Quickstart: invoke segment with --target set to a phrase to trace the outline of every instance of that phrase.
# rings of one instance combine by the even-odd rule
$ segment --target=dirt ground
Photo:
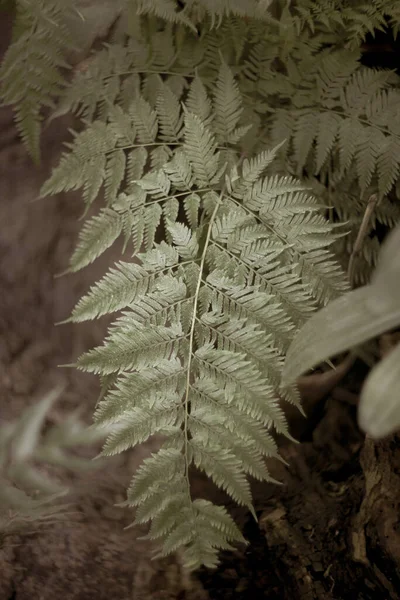
[[[161,598],[192,599],[266,598],[272,600],[398,600],[400,596],[400,444],[397,436],[376,444],[364,439],[356,425],[356,403],[363,370],[356,364],[341,384],[327,394],[306,392],[310,416],[307,422],[296,416],[291,425],[301,441],[298,445],[282,441],[282,455],[290,465],[272,464],[273,475],[283,482],[283,486],[254,485],[258,523],[230,505],[234,515],[242,525],[250,545],[234,554],[224,554],[218,571],[202,571],[189,582],[176,558],[163,562],[150,562],[150,547],[138,539],[138,531],[123,528],[132,521],[132,514],[113,505],[123,499],[124,489],[132,473],[149,448],[132,453],[78,483],[73,515],[60,525],[10,538],[0,549],[0,600],[117,600]],[[53,123],[43,137],[43,165],[38,169],[31,162],[17,138],[9,109],[0,110],[0,419],[12,419],[60,380],[66,383],[66,392],[49,416],[55,422],[79,406],[88,420],[98,393],[97,379],[70,370],[58,369],[59,364],[72,363],[79,353],[101,341],[105,324],[54,327],[55,323],[67,317],[78,298],[118,255],[119,248],[112,250],[83,273],[55,279],[65,268],[76,239],[82,206],[77,195],[64,193],[53,199],[35,201],[40,187],[59,156],[68,121]],[[195,492],[216,497],[216,492],[199,476],[194,477]]]

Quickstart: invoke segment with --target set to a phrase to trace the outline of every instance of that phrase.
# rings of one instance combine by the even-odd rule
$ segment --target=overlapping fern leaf
[[[350,172],[354,174],[363,196],[374,184],[381,198],[389,192],[398,178],[400,166],[400,132],[399,125],[400,103],[399,78],[392,71],[371,69],[359,66],[357,53],[340,51],[327,53],[320,61],[315,61],[314,70],[308,78],[303,70],[311,68],[308,63],[299,64],[298,77],[306,76],[301,85],[292,87],[291,106],[286,109],[277,109],[276,117],[272,122],[273,137],[279,138],[283,131],[289,128],[293,146],[293,156],[299,175],[306,168],[309,175],[314,174],[323,178],[329,172],[331,186]]]
[[[72,47],[71,33],[66,24],[68,15],[73,14],[73,3],[69,0],[16,0],[17,15],[14,27],[14,38],[5,55],[0,68],[1,96],[4,103],[13,106],[17,128],[32,157],[38,162],[40,155],[40,136],[43,107],[54,107],[54,101],[66,84],[62,70],[69,67],[64,57],[66,50]]]
[[[342,50],[335,52],[322,52],[311,60],[307,57],[291,67],[286,76],[281,76],[278,95],[274,89],[270,92],[266,84],[262,89],[262,93],[272,105],[279,97],[279,103],[269,119],[271,139],[277,141],[285,137],[291,140],[280,156],[280,167],[301,177],[314,178],[326,186],[327,206],[333,208],[341,218],[353,225],[363,216],[369,197],[376,193],[384,213],[393,213],[387,196],[398,197],[398,186],[400,170],[400,104],[399,77],[392,71],[371,69],[360,65],[358,52]],[[375,261],[362,260],[357,266],[356,281],[365,283],[368,279]],[[368,236],[364,245],[370,257],[377,255]],[[379,222],[383,224],[378,211],[376,215]],[[354,229],[353,244],[358,230]],[[284,97],[286,106],[281,106]],[[349,245],[350,254],[353,248]]]
[[[280,390],[280,377],[284,353],[298,327],[319,305],[346,288],[345,279],[328,248],[338,236],[320,213],[318,202],[296,179],[265,174],[277,151],[265,151],[243,160],[229,141],[245,131],[239,88],[226,64],[221,64],[211,97],[198,77],[192,80],[183,106],[164,83],[153,106],[139,93],[127,110],[113,109],[105,121],[94,121],[75,141],[45,187],[44,193],[81,187],[88,202],[104,182],[110,205],[86,223],[71,263],[72,271],[90,263],[120,235],[133,246],[134,260],[118,262],[77,304],[70,319],[76,323],[119,311],[103,344],[78,358],[78,369],[102,376],[106,391],[94,413],[97,427],[114,426],[102,452],[109,456],[127,450],[155,435],[163,436],[163,446],[141,465],[128,491],[128,504],[136,507],[136,523],[151,523],[148,537],[159,542],[162,556],[181,548],[187,567],[216,566],[220,549],[245,540],[226,509],[204,500],[191,499],[190,476],[193,466],[201,470],[238,503],[253,511],[249,477],[271,481],[265,458],[279,456],[272,430],[289,435],[280,399],[299,405],[297,389]],[[107,176],[108,161],[118,161],[116,180],[110,181]],[[153,151],[164,147],[164,162],[153,165]]]
[[[135,0],[134,7],[140,14],[151,14],[169,22],[181,24],[194,28],[195,24],[204,20],[205,15],[211,17],[211,26],[220,25],[224,17],[232,15],[249,18],[262,18],[268,16],[268,8],[271,4],[271,0],[221,0],[216,2],[215,0],[185,0],[183,8],[173,0]]]
[[[388,25],[392,28],[395,35],[397,35],[400,21],[400,9],[398,3],[391,0],[353,0],[349,2],[345,0],[305,0],[294,7],[294,17],[299,32],[305,27],[309,27],[312,31],[319,30],[334,32],[344,40],[349,47],[355,47],[364,41],[366,34],[370,33],[374,35],[376,31],[385,31]]]

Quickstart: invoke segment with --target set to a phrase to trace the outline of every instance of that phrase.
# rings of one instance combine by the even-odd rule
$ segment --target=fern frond
[[[106,174],[107,155],[115,151],[119,137],[114,128],[98,120],[81,133],[75,135],[73,142],[69,144],[70,152],[64,154],[57,168],[53,171],[52,175],[42,188],[41,192],[42,196],[83,188],[85,201],[88,205],[94,201],[105,178]]]
[[[216,89],[214,95],[214,111],[215,117],[213,127],[218,139],[222,142],[226,142],[232,134],[236,127],[240,119],[243,108],[239,89],[231,71],[226,64],[222,62],[216,84]]]
[[[155,141],[157,135],[158,127],[157,114],[151,107],[147,100],[144,99],[143,96],[139,96],[137,99],[133,100],[129,110],[131,117],[136,128],[138,141],[142,144],[150,144]]]
[[[74,8],[72,3],[55,0],[18,0],[16,4],[17,12],[14,38],[3,59],[0,69],[1,95],[4,103],[14,105],[16,126],[32,158],[38,163],[40,156],[40,136],[43,107],[53,107],[55,98],[60,95],[65,85],[63,70],[69,67],[64,56],[67,50],[73,47],[72,31],[67,27],[67,18],[71,16],[73,21]]]
[[[195,77],[190,87],[186,103],[187,108],[190,113],[197,115],[206,126],[210,126],[212,119],[212,104],[205,87],[202,81],[199,77]]]
[[[105,172],[105,196],[108,203],[111,204],[116,200],[120,186],[124,179],[126,171],[126,156],[123,150],[117,150],[109,155],[108,154]]]
[[[74,272],[79,270],[91,263],[110,246],[119,236],[122,230],[123,221],[120,215],[113,210],[105,208],[101,211],[99,215],[94,217],[85,223],[80,234],[77,246],[70,260],[70,264],[69,271]]]
[[[216,153],[217,146],[215,138],[197,115],[187,112],[185,116],[185,152],[192,166],[193,172],[198,183],[201,186],[213,185],[218,182],[215,179],[218,172],[218,153]]]
[[[189,495],[188,468],[192,462],[238,502],[251,508],[251,494],[246,475],[271,481],[264,457],[277,456],[276,444],[267,429],[273,428],[289,436],[283,412],[279,405],[279,376],[282,366],[282,355],[300,321],[328,291],[326,281],[334,280],[340,289],[340,270],[333,261],[322,264],[324,253],[311,255],[320,268],[320,276],[309,283],[304,261],[311,248],[319,248],[335,241],[326,222],[317,218],[318,205],[294,179],[262,176],[275,152],[265,152],[227,175],[227,190],[212,191],[220,185],[217,146],[210,131],[197,115],[187,112],[184,116],[184,144],[162,171],[153,170],[138,181],[156,204],[174,196],[175,185],[188,187],[185,198],[188,223],[165,219],[171,245],[163,243],[137,256],[138,264],[121,264],[118,270],[112,270],[75,308],[72,319],[95,318],[112,310],[126,309],[110,328],[104,345],[86,353],[78,361],[79,369],[104,375],[119,373],[113,387],[99,403],[95,417],[99,427],[111,423],[117,427],[104,446],[105,454],[118,453],[160,432],[169,441],[167,446],[143,465],[128,494],[128,502],[138,507],[138,522],[152,521],[149,536],[162,542],[162,555],[183,546],[187,564],[203,559],[197,554],[202,543],[209,554],[207,560],[215,564],[217,548],[225,548],[229,542],[221,531],[210,529],[208,541],[200,541],[198,526],[200,515]],[[302,237],[288,235],[300,215],[304,229]],[[175,491],[164,501],[158,502],[172,486]],[[296,404],[297,394],[288,392],[286,397]],[[143,484],[151,478],[152,483],[146,492]],[[184,521],[192,523],[190,530],[181,526]],[[286,305],[276,301],[282,298],[291,300]],[[156,479],[159,467],[164,480]]]
[[[104,447],[104,454],[119,453],[159,434],[165,439],[162,447],[138,471],[128,492],[128,504],[137,507],[137,523],[151,522],[149,537],[160,542],[162,556],[182,547],[186,565],[216,565],[218,550],[244,539],[224,509],[192,500],[190,492],[191,465],[200,469],[235,500],[253,511],[248,476],[271,481],[266,458],[279,456],[271,429],[290,437],[280,401],[284,399],[299,405],[297,389],[281,390],[280,381],[284,355],[297,329],[319,305],[345,288],[345,279],[329,249],[339,236],[322,215],[318,201],[293,177],[267,174],[281,147],[265,150],[240,162],[239,151],[228,145],[248,124],[241,104],[240,79],[236,80],[217,50],[220,40],[209,50],[219,61],[212,100],[200,76],[195,77],[180,100],[158,74],[135,92],[130,105],[109,110],[103,119],[94,120],[77,136],[42,192],[49,193],[69,187],[69,172],[80,163],[80,176],[74,174],[73,189],[104,182],[109,206],[85,223],[75,258],[76,268],[93,259],[122,233],[133,246],[133,261],[117,263],[75,306],[70,320],[78,322],[121,311],[110,327],[104,344],[79,357],[78,368],[113,380],[101,396],[95,412],[96,427],[115,426]],[[86,170],[101,160],[101,174],[87,180]],[[159,233],[164,241],[156,242]]]
[[[180,139],[183,122],[180,105],[178,99],[169,86],[164,84],[158,94],[156,104],[160,122],[160,138],[161,140],[165,139],[169,141],[173,140],[177,141]]]

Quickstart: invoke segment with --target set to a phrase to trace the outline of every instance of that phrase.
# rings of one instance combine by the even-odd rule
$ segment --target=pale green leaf
[[[76,248],[70,260],[70,264],[69,271],[75,272],[90,264],[110,247],[119,236],[122,230],[123,220],[119,214],[113,210],[108,208],[103,208],[99,214],[86,221],[80,233]]]
[[[399,367],[400,361],[400,345],[397,345],[372,371],[367,378],[363,386],[358,411],[358,421],[361,428],[368,435],[375,439],[379,439],[389,435],[397,431],[400,427],[400,371]]]

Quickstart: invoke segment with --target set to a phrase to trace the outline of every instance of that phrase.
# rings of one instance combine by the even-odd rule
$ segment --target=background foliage
[[[95,416],[98,425],[118,425],[104,446],[104,454],[118,453],[158,433],[167,438],[164,447],[140,468],[128,493],[128,502],[137,507],[137,522],[152,521],[149,537],[162,541],[164,555],[183,545],[187,566],[216,565],[218,548],[229,548],[232,541],[244,541],[226,509],[190,497],[189,465],[202,469],[238,502],[252,509],[247,475],[268,480],[264,456],[278,456],[269,428],[290,435],[279,403],[281,398],[299,404],[296,388],[281,389],[281,373],[284,356],[296,331],[316,309],[349,288],[337,260],[346,266],[370,197],[376,194],[377,206],[367,226],[361,252],[353,256],[352,283],[367,282],[376,260],[382,230],[393,227],[399,217],[399,77],[393,70],[369,68],[363,64],[363,45],[372,31],[389,28],[397,34],[400,10],[396,1],[349,2],[215,1],[128,0],[120,3],[109,24],[107,41],[70,71],[64,57],[76,46],[73,23],[90,18],[76,2],[18,0],[14,38],[0,70],[4,101],[15,106],[17,125],[33,157],[38,158],[40,125],[48,107],[55,110],[50,118],[72,111],[81,121],[59,164],[43,188],[43,195],[81,189],[86,212],[94,202],[99,212],[85,221],[70,266],[71,273],[88,265],[119,239],[132,253],[132,261],[119,263],[78,302],[70,319],[79,322],[122,310],[103,345],[79,358],[77,367],[101,375],[104,390]]]
[[[60,503],[60,499],[66,496],[69,491],[58,481],[57,472],[51,474],[51,467],[76,472],[93,469],[95,464],[90,460],[79,457],[71,451],[79,447],[89,446],[104,440],[104,433],[90,429],[83,425],[76,414],[72,414],[60,425],[52,425],[44,432],[45,421],[52,406],[62,393],[63,388],[55,388],[25,412],[17,421],[2,423],[0,430],[0,542],[7,536],[27,530],[32,525],[48,524],[63,518],[68,505]]]

